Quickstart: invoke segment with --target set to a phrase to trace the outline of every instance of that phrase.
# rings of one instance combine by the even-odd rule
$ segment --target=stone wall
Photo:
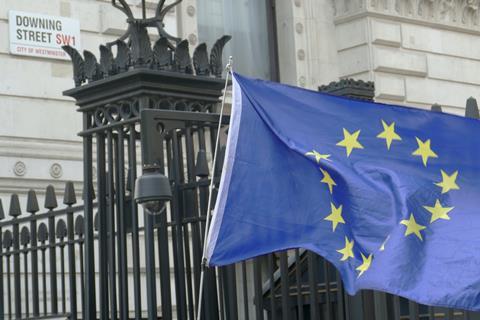
[[[351,77],[376,81],[376,101],[410,105],[427,108],[434,103],[438,103],[445,107],[445,111],[457,114],[463,114],[466,100],[469,96],[480,97],[480,78],[478,74],[480,67],[480,19],[478,9],[478,1],[451,1],[403,0],[389,1],[385,0],[367,1],[341,0],[334,2],[334,20],[339,61],[339,77]]]
[[[321,85],[327,84],[332,81],[338,80],[339,71],[338,54],[336,49],[335,28],[333,16],[333,8],[331,0],[290,0],[286,1],[277,1],[277,33],[279,45],[279,59],[281,82],[296,85],[316,90]]]

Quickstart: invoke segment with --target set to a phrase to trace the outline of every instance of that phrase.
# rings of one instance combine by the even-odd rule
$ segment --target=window
[[[274,35],[269,24],[269,19],[271,7],[267,6],[270,1],[246,0],[197,0],[198,14],[199,41],[207,43],[208,48],[211,48],[216,40],[225,34],[232,36],[232,40],[227,44],[224,50],[224,61],[227,61],[229,55],[233,56],[235,71],[248,76],[269,80],[276,80],[274,77],[275,70],[272,71],[272,60],[277,58],[272,56],[271,51],[272,42],[269,37]]]

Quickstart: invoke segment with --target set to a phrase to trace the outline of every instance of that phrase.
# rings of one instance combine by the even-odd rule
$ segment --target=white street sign
[[[69,60],[68,55],[60,48],[64,45],[70,45],[80,51],[80,26],[78,20],[62,17],[49,16],[40,14],[15,11],[9,11],[9,22],[10,52],[13,54],[49,58],[56,59]]]

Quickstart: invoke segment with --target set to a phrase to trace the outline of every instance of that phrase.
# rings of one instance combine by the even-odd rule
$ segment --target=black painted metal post
[[[256,319],[260,320],[264,319],[263,308],[263,297],[262,286],[261,267],[259,259],[254,259],[253,263],[254,275],[254,290],[255,294],[254,298]]]
[[[280,252],[280,264],[281,286],[281,292],[282,298],[281,296],[282,312],[282,319],[285,320],[291,319],[292,317],[290,309],[290,297],[288,275],[288,259],[287,252]]]
[[[145,235],[145,249],[146,265],[147,287],[147,296],[148,318],[150,320],[157,320],[157,309],[155,277],[155,256],[154,245],[153,216],[146,212],[144,213]]]
[[[180,159],[179,150],[180,146],[177,135],[174,131],[171,135],[171,142],[170,144],[172,152],[171,154],[173,158],[170,164],[172,168],[171,172],[174,179],[172,210],[174,225],[172,229],[173,249],[176,273],[175,271],[175,277],[177,301],[177,314],[179,319],[187,318],[186,311],[187,304],[186,295],[185,270],[182,231],[181,192],[178,186],[181,184],[180,175],[180,166],[181,164],[178,159]]]
[[[115,141],[115,151],[114,155],[117,164],[115,167],[116,182],[115,186],[116,188],[117,220],[118,260],[119,270],[118,274],[120,307],[120,319],[124,320],[128,318],[128,286],[127,263],[127,246],[126,241],[125,218],[125,172],[124,170],[125,166],[124,137],[123,126],[117,133],[117,137]],[[155,282],[155,278],[153,278],[153,282]]]
[[[332,315],[331,297],[330,293],[331,293],[330,271],[330,267],[328,262],[326,259],[322,258],[323,264],[324,277],[325,285],[325,303],[326,319],[329,320],[334,320],[332,319],[333,313]]]
[[[29,231],[27,227],[23,227],[21,231],[20,239],[21,244],[23,248],[23,258],[24,266],[23,264],[24,280],[24,294],[25,314],[24,312],[25,317],[29,317],[30,313],[29,306],[29,301],[28,268],[28,248],[27,248],[30,243],[30,235]]]
[[[209,187],[208,189],[210,172],[208,165],[205,141],[205,132],[204,127],[200,126],[197,130],[198,134],[198,142],[199,148],[195,170],[195,175],[201,179],[198,181],[199,197],[199,208],[200,206],[199,219],[197,225],[198,226],[203,248],[203,242],[205,231],[205,226],[203,222],[207,215],[208,200],[209,194]],[[216,281],[215,268],[205,268],[205,275],[203,300],[205,307],[201,309],[203,310],[202,319],[212,319],[217,320],[219,315]],[[245,297],[245,314],[247,320],[248,318],[248,301]],[[244,287],[244,295],[247,295],[247,288]],[[218,157],[218,164],[222,161],[221,157]],[[242,270],[245,274],[246,271],[244,267]],[[212,204],[214,199],[212,197]],[[219,174],[214,170],[212,171]]]
[[[37,248],[38,244],[37,237],[37,222],[35,218],[30,221],[31,245],[31,261],[32,283],[32,314],[35,318],[39,316],[39,297],[38,274],[38,252]],[[39,210],[38,201],[34,190],[29,190],[27,198],[27,210],[33,217]]]
[[[267,273],[269,274],[270,288],[270,312],[271,316],[269,317],[273,320],[276,320],[277,310],[275,292],[275,269],[276,267],[275,254],[273,253],[267,255],[268,262],[267,263],[268,267],[266,268],[268,269]]]
[[[85,233],[85,313],[84,317],[88,319],[96,319],[96,299],[94,259],[95,259],[94,251],[93,220],[93,198],[91,193],[92,187],[92,136],[85,136],[83,139],[84,175],[84,191]],[[85,131],[91,127],[91,117],[87,112],[83,116],[83,127]]]
[[[374,292],[375,315],[375,319],[380,319],[387,318],[387,296],[385,293],[381,292]]]
[[[116,274],[116,262],[115,225],[115,202],[114,200],[115,194],[113,177],[114,173],[113,148],[113,140],[112,133],[109,129],[107,132],[107,147],[108,165],[105,177],[107,184],[107,228],[106,232],[108,235],[108,263],[109,269],[110,299],[110,306],[111,318],[117,319],[117,298],[116,291],[117,293]]]
[[[101,177],[97,179],[98,204],[99,228],[98,235],[99,239],[98,243],[99,253],[99,282],[100,284],[99,289],[100,303],[99,307],[100,315],[100,319],[108,319],[109,312],[108,293],[108,258],[109,256],[107,246],[108,242],[107,215],[107,210],[106,191],[105,178],[106,174],[105,165],[106,161],[105,156],[105,136],[102,132],[96,135],[97,157],[97,177]]]
[[[185,306],[187,314],[187,318],[194,318],[192,283],[191,279],[192,275],[191,269],[190,246],[189,242],[190,242],[188,230],[188,225],[183,220],[188,217],[187,214],[188,208],[191,204],[188,204],[188,194],[190,190],[179,189],[178,195],[179,199],[178,204],[179,205],[178,210],[181,215],[179,227],[183,233],[182,241],[184,246],[183,250],[184,254],[184,266],[185,270],[184,273],[186,289],[186,304]],[[183,143],[185,130],[180,130],[176,133],[178,144],[178,159],[183,159],[188,156],[186,151],[184,158]],[[182,184],[186,182],[184,174],[185,170],[188,170],[188,164],[186,169],[183,162],[178,160],[177,159],[179,168],[179,179]],[[181,109],[184,109],[183,102]]]
[[[76,282],[75,254],[74,239],[74,219],[73,214],[72,205],[76,203],[76,198],[75,193],[74,186],[72,182],[67,182],[65,189],[64,198],[63,203],[67,205],[67,228],[68,250],[68,259],[69,281],[70,309],[70,320],[77,320],[77,304],[76,293],[77,289]]]
[[[303,300],[302,284],[301,277],[301,265],[302,261],[299,249],[295,249],[295,263],[296,261],[295,275],[296,287],[297,299],[298,319],[304,319]]]
[[[413,320],[417,320],[419,316],[418,304],[412,301],[409,301],[409,318]],[[452,314],[453,316],[453,313]],[[453,317],[452,318],[453,320]]]
[[[400,302],[400,298],[397,296],[393,296],[393,316],[394,320],[400,320],[401,315]]]
[[[311,319],[317,319],[319,316],[318,296],[318,291],[317,287],[318,281],[318,271],[317,256],[312,252],[308,252],[308,279],[310,294],[310,315]]]
[[[375,315],[374,303],[373,292],[372,290],[363,290],[360,295],[362,304],[361,303],[364,319],[369,319],[374,317]]]
[[[3,234],[1,226],[0,228],[0,295],[1,293],[0,302],[0,320],[4,319],[5,310],[4,306],[5,300],[4,288],[4,284],[3,277],[4,279],[3,262]],[[1,199],[0,200],[0,221],[4,220],[5,216],[3,205]]]
[[[50,294],[51,310],[52,314],[58,314],[57,272],[56,267],[57,261],[56,257],[55,236],[55,217],[51,214],[48,219],[49,241],[50,248],[49,249],[49,257],[50,279]],[[56,196],[53,186],[49,185],[46,190],[45,202],[45,206],[50,212],[57,207],[57,203]]]
[[[133,199],[133,192],[137,176],[136,159],[136,134],[135,125],[129,125],[128,156],[128,161],[130,177],[129,186],[131,197],[131,224],[132,242],[133,276],[134,301],[135,319],[140,320],[141,316],[141,291],[140,287],[141,283],[140,268],[140,252],[138,222],[138,208],[136,203]],[[162,317],[169,320],[172,312],[168,313],[165,308],[163,299],[164,294],[162,291]],[[161,259],[160,263],[164,260],[168,263],[168,259]],[[170,277],[168,276],[168,284],[170,284]],[[167,246],[168,244],[168,235],[165,233],[167,237]],[[130,105],[130,109],[134,107]],[[168,267],[168,274],[170,271]],[[168,250],[166,255],[168,256]]]
[[[337,314],[338,320],[344,320],[344,319],[348,320],[347,316],[345,314],[346,305],[345,298],[345,294],[340,274],[337,269],[336,273],[337,301]]]
[[[246,261],[242,261],[241,265],[242,273],[242,279],[243,287],[242,285],[243,293],[243,297],[242,295],[243,301],[243,306],[244,318],[245,320],[249,320],[249,304],[247,280],[247,266]]]
[[[154,240],[154,221],[153,212],[148,212],[144,209],[144,226],[145,248],[146,271],[147,285],[147,299],[148,319],[153,320],[157,319],[157,308],[156,285],[155,257]],[[145,144],[142,143],[142,166],[145,167],[150,165],[154,165],[154,163],[149,163]],[[146,96],[139,99],[139,110],[147,109],[149,106],[149,100]],[[146,129],[141,131],[142,137],[142,141],[146,141]],[[157,139],[161,139],[159,135]],[[178,319],[182,319],[179,315]],[[179,302],[177,300],[177,307]],[[160,214],[166,214],[165,212]]]
[[[5,255],[6,259],[7,279],[7,294],[8,316],[10,320],[12,317],[12,305],[11,301],[12,297],[11,284],[11,272],[10,255],[11,257],[10,249],[12,245],[12,235],[10,231],[11,230],[8,230],[4,232],[3,237],[3,246],[6,250]]]
[[[20,252],[19,254],[20,246],[19,223],[16,221],[17,217],[21,215],[20,205],[18,195],[12,194],[11,198],[9,214],[14,219],[13,226],[13,246],[14,254],[13,252],[14,262],[14,286],[15,308],[15,315],[17,319],[21,318],[21,295],[20,262]]]
[[[223,297],[224,297],[223,282],[223,274],[218,269],[218,282],[217,284],[220,298],[219,301],[219,309],[220,319],[223,320],[225,319],[225,307]]]
[[[186,260],[188,268],[187,277],[189,285],[193,283],[193,288],[190,288],[190,293],[189,298],[191,303],[189,305],[189,313],[191,318],[193,318],[194,301],[190,297],[193,293],[194,297],[198,297],[199,291],[200,276],[201,256],[202,251],[201,244],[201,239],[199,223],[191,223],[191,231],[189,231],[188,227],[184,228],[185,242]],[[185,150],[185,155],[187,166],[187,183],[194,185],[196,180],[195,167],[195,151],[193,141],[192,127],[186,127],[184,132]],[[198,218],[198,211],[197,192],[196,188],[189,189],[184,190],[185,208],[184,207],[185,216],[189,218]],[[193,270],[193,282],[192,279],[192,268]],[[192,248],[189,247],[191,242]],[[192,253],[190,257],[190,252]]]
[[[75,224],[75,232],[78,237],[79,253],[80,276],[80,284],[81,304],[82,318],[84,318],[85,313],[84,290],[84,261],[83,246],[84,224],[84,220],[83,216],[80,215],[76,217]]]
[[[161,215],[159,225],[157,229],[158,237],[158,250],[160,259],[159,263],[160,273],[161,297],[162,313],[162,317],[166,319],[173,319],[172,304],[172,296],[170,280],[170,265],[168,255],[169,257],[169,250],[167,222],[166,215]]]
[[[226,315],[227,319],[238,319],[237,295],[236,288],[236,274],[235,265],[233,264],[221,268],[221,270],[224,274],[225,301],[226,309]]]
[[[159,260],[161,297],[162,313],[162,317],[166,319],[173,319],[171,292],[170,275],[169,250],[169,244],[166,212],[159,216],[157,228],[158,252]],[[162,138],[158,143],[159,148],[158,152],[159,158],[158,156],[159,171],[164,175],[164,170],[165,162],[163,154],[164,148],[164,143]]]
[[[48,230],[47,226],[43,223],[40,223],[39,227],[38,228],[38,240],[41,244],[40,248],[41,252],[42,268],[42,283],[43,311],[43,315],[47,315],[48,310],[47,309],[47,286],[46,263],[46,248],[45,244],[48,239]]]
[[[67,228],[65,223],[63,219],[59,219],[57,224],[56,231],[56,236],[59,240],[58,246],[60,250],[60,275],[61,283],[60,281],[61,295],[62,313],[66,314],[66,292],[65,269],[65,239],[67,232]]]

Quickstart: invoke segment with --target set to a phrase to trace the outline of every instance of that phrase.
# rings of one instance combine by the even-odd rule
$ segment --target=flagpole
[[[229,77],[232,71],[232,65],[233,59],[230,55],[228,63],[225,68],[226,74],[225,84],[221,106],[218,125],[217,131],[217,135],[215,145],[215,150],[213,158],[212,171],[212,175],[209,188],[209,193],[207,209],[207,213],[205,231],[203,244],[203,248],[201,268],[200,286],[199,291],[199,296],[197,301],[198,305],[198,310],[196,320],[201,320],[202,305],[203,293],[204,282],[206,263],[206,255],[207,241],[209,229],[210,217],[210,213],[212,205],[212,194],[214,184],[215,172],[219,143],[220,132],[222,123],[227,89],[228,85]]]

